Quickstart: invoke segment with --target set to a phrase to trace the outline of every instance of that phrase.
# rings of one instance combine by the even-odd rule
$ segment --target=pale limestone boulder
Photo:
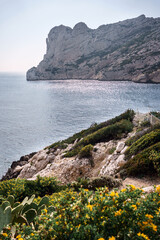
[[[14,170],[13,172],[15,173],[16,172],[20,172],[23,168],[23,166],[19,166],[19,164]]]
[[[124,154],[128,147],[129,146],[125,146],[120,153],[123,154]]]
[[[152,186],[147,187],[143,188],[143,191],[147,193],[151,193],[155,191],[154,187]]]
[[[118,144],[116,148],[116,152],[119,153],[124,149],[125,145],[125,143],[123,142],[118,142]]]

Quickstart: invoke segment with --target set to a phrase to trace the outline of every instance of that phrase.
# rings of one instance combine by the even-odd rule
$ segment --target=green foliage
[[[49,202],[49,198],[45,196],[45,197],[42,198],[39,204],[33,203],[33,201],[35,197],[35,195],[33,195],[29,200],[27,196],[21,203],[17,203],[15,206],[15,201],[14,196],[8,196],[8,200],[9,198],[11,201],[11,205],[10,202],[8,201],[4,201],[0,207],[0,231],[9,224],[13,227],[16,223],[29,225],[31,222],[34,223],[34,220],[36,216],[41,214],[42,209],[43,209],[47,206]],[[13,207],[11,206],[12,203]]]
[[[154,164],[150,156],[153,151],[159,152],[160,150],[160,142],[157,143],[145,149],[138,154],[134,157],[127,161],[120,169],[121,170],[125,170],[127,175],[130,176],[148,175],[152,175],[157,173],[157,171],[154,166]]]
[[[91,153],[93,149],[93,145],[89,144],[90,145],[87,145],[80,150],[79,154],[79,158],[87,158],[92,156],[92,153]]]
[[[135,113],[134,111],[129,109],[130,110],[128,110],[120,115],[115,117],[115,118],[109,120],[101,123],[99,124],[95,124],[89,128],[77,133],[65,140],[54,143],[46,148],[51,149],[58,149],[56,148],[65,149],[67,146],[67,144],[71,144],[75,142],[76,139],[80,140],[80,139],[85,137],[90,134],[96,132],[98,130],[108,126],[116,123],[123,119],[124,119],[128,120],[132,122],[132,121],[134,117]]]
[[[19,200],[24,193],[24,188],[25,180],[19,179],[10,179],[12,180],[1,181],[0,184],[0,195],[2,195],[2,196],[7,198],[10,195],[14,195],[15,199],[18,200]]]
[[[139,125],[142,127],[150,127],[150,125],[151,125],[149,120],[145,120]]]
[[[38,176],[36,180],[27,180],[26,179],[24,188],[25,186],[24,196],[32,196],[30,195],[35,194],[37,196],[41,196],[41,197],[45,195],[46,194],[50,195],[51,194],[57,191],[61,190],[61,188],[55,178],[49,177],[42,177]]]
[[[96,191],[97,188],[104,187],[108,187],[110,189],[116,188],[120,186],[121,185],[121,181],[116,179],[111,176],[103,176],[99,177],[85,178],[78,178],[77,181],[74,182],[68,185],[68,186],[73,188],[75,191],[79,191],[81,187],[82,188]]]
[[[126,150],[125,155],[126,155],[126,159],[128,159],[133,155],[135,155],[144,149],[151,146],[152,145],[158,142],[160,142],[160,130],[156,130],[146,134],[139,139],[135,142]]]
[[[137,189],[131,185],[127,189],[123,189],[119,192],[113,191],[109,193],[107,188],[101,188],[95,191],[94,193],[85,189],[82,189],[77,193],[69,189],[63,192],[54,194],[50,197],[50,203],[52,208],[42,212],[42,214],[35,219],[35,228],[31,225],[29,226],[23,225],[17,229],[17,235],[21,235],[22,238],[26,240],[36,240],[45,239],[49,240],[53,239],[62,240],[98,240],[102,239],[109,240],[113,239],[120,240],[140,240],[144,239],[159,240],[160,232],[160,187],[153,193],[145,195],[141,189]]]
[[[100,142],[109,141],[112,139],[117,139],[121,137],[123,133],[124,134],[129,132],[133,129],[133,125],[130,121],[126,120],[121,120],[120,122],[116,122],[116,123],[100,129],[93,133],[88,135],[81,140],[76,144],[75,145],[73,149],[64,155],[66,157],[70,157],[75,155],[85,146],[89,144],[95,145],[96,143]]]
[[[1,195],[6,198],[10,195],[14,195],[16,201],[21,201],[25,196],[29,196],[30,197],[34,194],[37,196],[41,196],[41,197],[47,194],[51,194],[55,192],[59,191],[65,187],[61,186],[60,186],[58,181],[55,180],[57,179],[50,177],[40,177],[38,176],[36,180],[31,180],[17,179],[13,179],[0,182],[0,195]],[[7,200],[11,203],[12,200],[10,199]]]
[[[3,228],[9,224],[10,224],[11,220],[11,207],[7,206],[8,207],[4,208],[1,206],[0,207],[0,232],[1,232]]]
[[[139,139],[146,134],[152,132],[152,131],[160,129],[160,125],[159,124],[157,125],[152,126],[146,130],[142,130],[142,131],[136,133],[136,135],[128,139],[125,143],[127,146],[130,146]]]
[[[153,163],[154,167],[160,177],[160,153],[156,151],[151,151],[149,158]]]
[[[109,149],[109,154],[113,154],[116,149],[116,147],[112,147],[114,148]]]

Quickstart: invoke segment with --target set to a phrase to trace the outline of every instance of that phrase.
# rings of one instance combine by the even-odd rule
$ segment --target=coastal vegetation
[[[132,184],[126,188],[118,192],[116,190],[109,192],[108,187],[100,188],[93,192],[87,189],[79,188],[78,192],[70,188],[43,198],[39,197],[37,198],[33,195],[30,199],[26,199],[21,202],[11,206],[11,198],[14,202],[14,197],[10,196],[8,199],[4,199],[0,209],[1,227],[3,222],[2,220],[8,213],[8,224],[4,224],[3,229],[0,234],[0,238],[8,240],[14,237],[19,240],[28,239],[38,240],[42,239],[73,240],[107,240],[120,239],[118,240],[131,239],[140,240],[147,239],[158,240],[160,235],[160,187],[157,187],[153,193],[145,194],[142,189],[135,188]]]
[[[154,187],[154,191],[150,193],[143,192],[143,189],[137,188],[132,185],[122,189],[122,179],[117,179],[111,176],[103,175],[105,176],[98,175],[98,177],[86,178],[78,178],[77,181],[63,184],[52,177],[42,177],[38,176],[36,180],[18,179],[13,179],[0,182],[0,240],[7,240],[13,239],[24,240],[40,240],[44,239],[49,240],[130,240],[158,240],[160,237],[160,186]],[[125,155],[123,164],[117,170],[117,174],[122,177],[133,176],[139,177],[148,176],[160,176],[160,125],[151,126],[146,119],[136,126],[134,117],[135,113],[131,110],[127,110],[126,112],[108,121],[98,124],[94,124],[89,128],[80,132],[65,140],[53,144],[45,149],[48,151],[55,151],[64,149],[65,153],[63,157],[67,157],[76,156],[77,161],[87,158],[92,162],[92,155],[97,152],[95,144],[115,140],[117,144],[119,139],[124,139],[123,145],[127,146],[123,154]],[[122,155],[115,145],[111,145],[108,149],[110,156],[117,154]],[[69,145],[72,145],[71,149],[67,149]],[[127,136],[130,131],[131,137]],[[68,158],[64,159],[67,163]]]
[[[68,157],[74,156],[80,152],[83,147],[90,144],[94,145],[99,142],[106,141],[108,141],[112,139],[117,139],[121,137],[122,135],[132,131],[133,127],[132,121],[135,114],[133,110],[127,110],[127,111],[120,115],[112,119],[99,124],[95,124],[89,128],[73,135],[73,136],[65,140],[57,142],[47,147],[49,149],[47,150],[54,149],[58,149],[56,148],[65,149],[67,146],[67,144],[72,144],[76,141],[79,141],[74,145],[73,149],[70,150],[63,156]]]

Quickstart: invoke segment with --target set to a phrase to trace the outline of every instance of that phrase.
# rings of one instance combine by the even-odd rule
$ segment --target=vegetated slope
[[[73,146],[65,155],[65,157],[69,157],[74,156],[80,152],[83,147],[91,144],[94,145],[99,142],[108,141],[112,139],[117,139],[121,138],[122,134],[125,134],[131,131],[132,131],[133,127],[132,121],[135,114],[133,110],[127,110],[127,111],[116,117],[105,122],[98,124],[96,124],[87,129],[75,134],[67,139],[59,142],[57,142],[47,147],[49,150],[52,149],[63,148],[61,149],[66,148],[68,144],[73,144],[76,140],[76,142]]]
[[[64,79],[87,79],[110,80],[130,80],[138,82],[160,82],[160,18],[148,18],[143,15],[136,18],[127,20],[112,24],[103,25],[95,29],[89,29],[85,23],[77,23],[73,29],[62,25],[53,28],[49,33],[46,41],[47,45],[47,50],[43,60],[39,64],[38,66],[30,69],[27,73],[27,80]]]
[[[150,128],[149,133],[143,133],[145,134],[138,139],[138,140],[134,141],[133,142],[131,138],[128,142],[132,144],[128,147],[128,148],[125,153],[126,156],[125,156],[128,160],[120,169],[121,172],[125,175],[129,176],[133,176],[156,175],[154,174],[159,175],[160,173],[160,126],[158,125],[153,128],[154,129]],[[135,137],[132,138],[135,139]]]

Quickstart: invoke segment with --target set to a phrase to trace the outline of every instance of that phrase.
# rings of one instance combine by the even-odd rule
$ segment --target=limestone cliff
[[[74,29],[62,25],[54,28],[49,32],[48,37],[46,41],[47,45],[47,51],[39,65],[28,70],[27,75],[27,80],[74,79],[86,79],[109,80],[128,80],[138,82],[151,82],[160,83],[160,18],[148,18],[143,15],[136,18],[127,20],[112,24],[103,25],[95,29],[88,28],[86,24],[81,22],[75,25]]]

